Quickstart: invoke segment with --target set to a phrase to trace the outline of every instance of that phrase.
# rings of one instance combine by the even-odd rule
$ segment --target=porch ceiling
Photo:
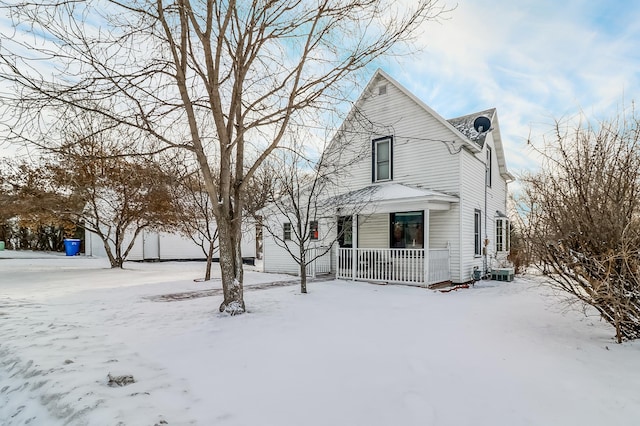
[[[371,185],[361,189],[344,194],[334,198],[335,204],[338,208],[343,207],[355,208],[359,213],[386,213],[427,209],[432,210],[449,210],[451,203],[459,203],[459,197],[436,191],[395,183],[384,183]]]

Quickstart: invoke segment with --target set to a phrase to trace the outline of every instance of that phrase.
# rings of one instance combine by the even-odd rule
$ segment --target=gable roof
[[[473,125],[475,119],[480,116],[484,116],[490,119],[492,126],[490,130],[494,143],[495,151],[497,158],[500,173],[502,177],[509,181],[515,180],[514,176],[509,173],[506,167],[506,163],[502,141],[499,124],[497,111],[494,107],[486,110],[447,120],[450,123],[461,133],[471,140],[478,141],[480,135],[475,129]]]
[[[480,135],[474,127],[473,123],[477,117],[482,116],[488,117],[493,124],[496,111],[495,107],[490,109],[447,120],[454,127],[461,133],[470,140],[477,141]]]
[[[452,136],[459,140],[464,148],[474,154],[482,152],[484,143],[479,143],[478,133],[473,126],[473,122],[478,116],[483,115],[490,119],[492,123],[492,136],[494,141],[500,174],[508,181],[512,181],[516,179],[507,171],[503,146],[498,123],[497,110],[493,108],[459,117],[447,120],[426,104],[393,78],[381,69],[377,69],[354,104],[349,113],[339,129],[337,134],[341,133],[350,122],[349,117],[353,116],[381,79],[385,79],[389,83],[396,87],[398,90],[417,104],[427,113],[433,117],[452,133]]]
[[[474,153],[481,152],[482,148],[480,145],[470,139],[456,128],[439,114],[388,74],[379,68],[374,74],[370,81],[367,85],[361,96],[356,103],[357,105],[364,100],[366,94],[370,91],[372,86],[376,85],[380,79],[384,79],[395,86],[398,90],[417,104],[426,112],[432,116],[446,128],[452,132],[452,136],[454,136],[462,142],[464,147]]]

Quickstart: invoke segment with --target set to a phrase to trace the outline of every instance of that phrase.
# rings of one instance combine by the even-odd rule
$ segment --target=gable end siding
[[[487,146],[491,147],[491,152],[493,164],[492,171],[492,187],[487,187],[485,181],[485,168],[486,148],[481,153],[474,155],[467,152],[463,152],[462,163],[462,192],[461,197],[463,201],[461,214],[462,224],[461,228],[462,232],[461,237],[462,248],[461,255],[461,276],[470,278],[474,267],[483,268],[483,256],[474,256],[474,213],[476,209],[482,211],[481,223],[482,227],[481,232],[482,247],[484,247],[484,239],[488,239],[487,252],[487,263],[489,268],[498,266],[495,249],[495,220],[497,211],[506,213],[507,184],[505,180],[499,173],[493,139],[488,135],[486,141]],[[486,211],[485,208],[485,189],[486,191]]]
[[[369,154],[363,157],[349,168],[341,179],[340,192],[346,192],[370,185],[376,179],[372,172],[375,165],[375,154],[372,141],[393,135],[391,175],[394,182],[411,185],[457,195],[459,190],[459,170],[458,151],[462,143],[453,132],[444,126],[441,122],[392,84],[387,84],[387,94],[382,96],[370,94],[359,107],[358,114],[367,119],[353,120],[348,124],[354,128],[342,133],[340,143],[349,146],[349,153],[342,153],[343,161],[352,161],[361,152],[365,151]]]

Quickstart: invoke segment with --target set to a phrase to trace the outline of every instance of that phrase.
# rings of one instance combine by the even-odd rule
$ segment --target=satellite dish
[[[473,125],[474,129],[480,134],[488,132],[491,128],[491,123],[490,119],[484,116],[479,116],[474,120]]]

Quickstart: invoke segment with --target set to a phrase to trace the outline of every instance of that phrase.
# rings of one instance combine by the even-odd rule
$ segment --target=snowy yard
[[[165,302],[162,295],[220,288],[219,279],[208,283],[193,282],[203,274],[204,263],[126,264],[126,270],[108,270],[105,260],[53,255],[35,255],[30,258],[10,259],[14,252],[0,252],[0,425],[206,425],[237,426],[540,425],[640,425],[640,343],[614,344],[612,330],[598,319],[567,311],[534,277],[509,283],[485,281],[470,289],[444,293],[417,288],[336,281],[310,283],[308,295],[301,295],[296,285],[244,291],[249,314],[231,318],[218,315],[219,295]],[[258,273],[247,268],[245,280],[248,285],[287,280],[291,277]],[[125,386],[108,386],[108,375],[132,375],[136,383]]]

